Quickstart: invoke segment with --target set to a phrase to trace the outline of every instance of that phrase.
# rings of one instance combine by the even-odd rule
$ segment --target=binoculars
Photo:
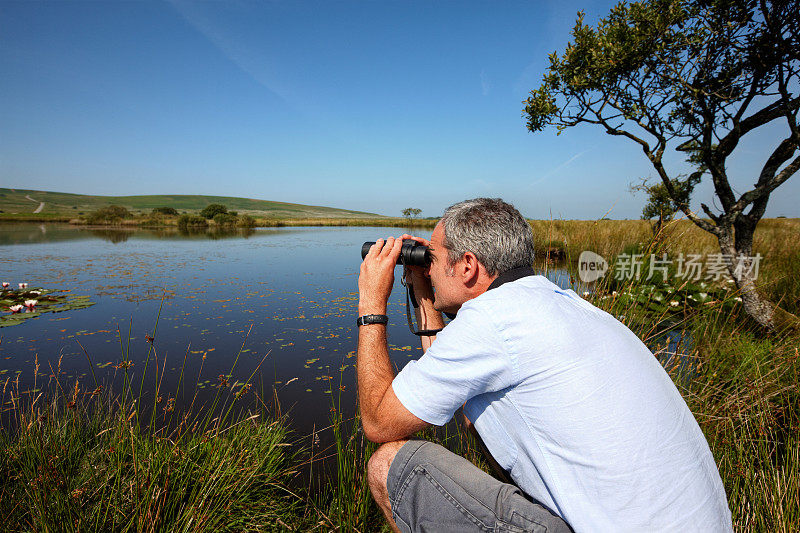
[[[404,239],[402,246],[401,251],[396,264],[400,265],[419,266],[428,266],[431,262],[430,255],[428,247],[409,239]],[[361,254],[363,260],[376,241],[369,241],[362,244]]]

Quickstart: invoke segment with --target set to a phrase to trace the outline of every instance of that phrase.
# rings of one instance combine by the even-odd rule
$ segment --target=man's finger
[[[396,262],[401,252],[403,241],[400,237],[399,239],[394,240],[393,244],[390,250],[388,255],[392,260],[392,262]]]
[[[393,237],[389,237],[388,239],[387,237],[385,244],[379,253],[379,258],[383,258],[389,255],[393,246],[394,242],[394,238]]]
[[[378,255],[378,254],[383,247],[384,242],[382,238],[380,238],[371,246],[367,255],[365,258],[366,259],[367,257],[371,259]]]
[[[430,245],[429,241],[423,238],[418,237],[407,234],[405,234],[400,238],[405,239],[407,239],[412,240],[423,245],[428,246]]]

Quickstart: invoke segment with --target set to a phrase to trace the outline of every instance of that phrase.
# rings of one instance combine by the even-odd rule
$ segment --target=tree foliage
[[[531,92],[523,114],[532,133],[553,125],[560,131],[583,123],[638,144],[651,163],[671,201],[695,224],[716,236],[730,272],[741,291],[746,311],[764,325],[773,327],[773,308],[758,295],[752,278],[747,278],[746,269],[736,269],[737,259],[752,256],[753,233],[765,210],[771,193],[800,169],[800,157],[794,157],[800,145],[797,117],[800,99],[796,94],[800,80],[800,0],[647,0],[618,4],[594,27],[587,25],[581,12],[572,33],[573,39],[561,55],[553,53],[541,86]],[[726,162],[743,138],[768,124],[781,133],[750,189],[738,195],[730,184]],[[716,210],[702,202],[703,214],[693,212],[675,180],[676,173],[665,165],[664,155],[670,151],[689,152],[696,166],[687,180],[697,182],[708,176],[714,186]]]
[[[208,205],[200,212],[200,216],[201,216],[207,219],[213,219],[218,213],[227,214],[228,210],[226,206],[221,204],[217,204],[213,203]]]
[[[212,218],[217,226],[233,226],[237,224],[238,218],[237,216],[229,213],[218,213]]]
[[[402,210],[402,214],[404,218],[411,219],[415,219],[421,214],[422,210],[417,208],[413,208],[409,207]]]
[[[166,206],[164,207],[157,207],[152,209],[152,214],[159,214],[169,216],[178,216],[178,212],[175,208]]]

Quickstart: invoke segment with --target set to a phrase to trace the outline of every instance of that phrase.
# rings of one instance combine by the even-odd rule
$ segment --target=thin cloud
[[[291,91],[277,80],[277,76],[268,70],[268,60],[261,54],[256,53],[243,43],[228,34],[198,7],[204,5],[181,0],[168,0],[169,4],[177,11],[179,15],[197,31],[209,40],[223,55],[257,83],[288,104],[292,102]]]
[[[531,182],[531,186],[538,183],[567,167],[572,163],[583,155],[587,152],[591,150],[591,148],[586,149],[571,157],[562,163],[553,168],[538,178]]]
[[[485,69],[482,69],[480,73],[480,77],[483,96],[488,96],[492,88],[492,84],[487,75],[486,74]]]

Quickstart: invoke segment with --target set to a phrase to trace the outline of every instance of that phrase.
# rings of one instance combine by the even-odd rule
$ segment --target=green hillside
[[[77,216],[82,213],[86,214],[101,207],[113,204],[123,206],[134,212],[147,212],[156,207],[172,207],[180,211],[195,212],[212,203],[224,204],[231,210],[260,217],[299,218],[370,218],[383,216],[372,213],[316,206],[237,197],[194,195],[99,196],[33,190],[0,188],[0,211],[4,215],[18,214],[25,215],[37,213],[43,218],[54,216]]]

